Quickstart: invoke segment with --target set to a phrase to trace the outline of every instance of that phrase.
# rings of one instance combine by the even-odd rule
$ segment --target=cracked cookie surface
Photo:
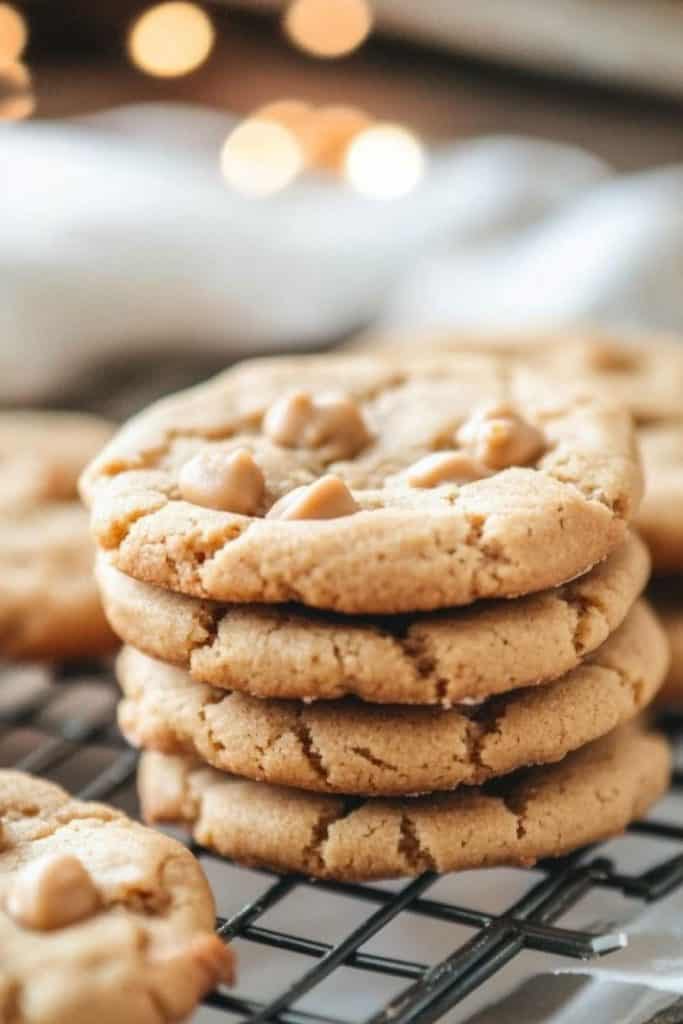
[[[350,613],[394,613],[462,605],[483,597],[516,596],[554,586],[585,572],[620,544],[640,499],[641,475],[628,415],[590,399],[562,396],[560,384],[492,358],[460,357],[395,360],[377,356],[327,356],[261,360],[242,365],[195,389],[159,403],[129,423],[82,476],[81,491],[91,508],[94,533],[116,567],[132,576],[188,595],[225,601],[274,603],[293,602]],[[544,440],[544,448],[529,465],[510,467],[473,481],[421,487],[409,485],[405,472],[427,455],[459,447],[463,427],[484,403],[514,407]],[[300,437],[315,437],[317,447],[283,446],[262,430],[272,404],[304,384],[315,395],[339,389],[360,409],[370,437],[363,449],[346,458],[333,458],[334,445],[327,444],[329,421]],[[242,515],[182,500],[178,480],[183,466],[203,452],[222,452],[225,458],[245,447],[257,462],[266,483],[260,515]],[[358,511],[329,519],[268,518],[268,511],[298,487],[313,485],[323,477],[337,479],[349,490]]]
[[[213,933],[214,907],[210,889],[197,860],[179,843],[129,819],[111,807],[72,799],[58,785],[20,773],[2,770],[0,776],[0,1020],[18,1024],[116,1024],[122,1020],[153,1024],[183,1020],[207,991],[232,977],[232,954]]]
[[[132,648],[124,648],[118,660],[118,676],[125,696],[119,707],[119,724],[129,740],[142,748],[189,754],[216,768],[256,780],[315,791],[365,795],[405,795],[453,789],[460,784],[474,785],[528,765],[555,762],[571,751],[607,733],[638,714],[654,698],[668,668],[668,650],[663,632],[645,602],[638,602],[619,629],[585,663],[553,683],[451,710],[377,705],[348,700],[310,705],[289,701],[266,701],[205,686],[190,679],[186,672],[150,658]]]
[[[0,605],[0,650],[4,656],[23,658],[70,658],[96,656],[111,650],[117,643],[104,616],[93,576],[94,549],[89,535],[87,515],[77,500],[76,489],[78,474],[111,435],[113,427],[104,421],[80,414],[27,411],[0,413]]]
[[[335,699],[351,694],[376,703],[447,704],[547,682],[573,669],[618,627],[645,585],[650,563],[644,544],[632,533],[623,545],[590,572],[565,586],[509,601],[503,600],[455,610],[379,619],[346,617],[293,606],[227,606],[174,593],[132,579],[114,568],[103,554],[98,555],[96,572],[105,610],[116,633],[126,642],[157,659],[185,667],[196,681],[261,697]]]
[[[454,792],[423,797],[363,800],[315,794],[232,778],[187,758],[151,752],[143,755],[137,781],[147,820],[184,822],[200,844],[245,864],[344,880],[362,880],[415,875],[429,869],[441,872],[502,865],[531,865],[542,857],[563,855],[578,847],[616,835],[641,814],[668,788],[671,756],[665,738],[628,725],[567,756],[559,763],[526,770],[480,788],[463,787]]]

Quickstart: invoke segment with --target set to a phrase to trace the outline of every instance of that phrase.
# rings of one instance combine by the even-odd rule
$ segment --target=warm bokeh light
[[[192,72],[205,62],[214,44],[215,32],[212,22],[206,12],[195,4],[186,2],[166,2],[150,7],[137,18],[130,31],[128,39],[128,52],[133,63],[148,74],[159,77],[178,77]]]
[[[284,28],[291,41],[301,49],[318,57],[333,58],[344,56],[359,47],[367,37],[372,27],[372,12],[367,0],[291,0],[284,17]]]
[[[334,105],[320,108],[317,112],[316,123],[316,161],[317,165],[333,172],[339,172],[343,170],[347,151],[353,139],[372,125],[372,118],[360,109],[344,105]]]
[[[293,99],[283,99],[268,104],[256,111],[253,116],[262,120],[272,121],[285,127],[299,141],[307,166],[335,172],[342,171],[346,150],[354,137],[373,123],[371,117],[358,108],[344,105],[331,105],[318,108],[304,101]]]
[[[345,176],[352,187],[366,197],[380,199],[394,199],[408,193],[418,182],[424,171],[425,160],[422,146],[415,135],[400,125],[382,122],[371,127],[356,136],[347,150],[344,165]]]
[[[310,104],[300,100],[292,99],[282,99],[268,104],[255,111],[252,117],[256,119],[272,122],[281,125],[295,138],[301,147],[303,157],[307,163],[315,162],[318,143],[318,110]]]
[[[10,62],[0,65],[0,121],[20,120],[28,117],[33,113],[35,106],[35,100],[32,90],[31,77],[27,68],[19,62]]]
[[[16,61],[21,55],[26,45],[28,38],[28,29],[26,21],[22,14],[13,5],[2,2],[0,6],[0,64],[9,61]]]
[[[269,196],[283,189],[293,181],[305,165],[305,156],[301,145],[294,134],[280,122],[253,117],[246,120],[236,127],[226,140],[221,153],[221,169],[227,183],[243,195],[255,198]]]

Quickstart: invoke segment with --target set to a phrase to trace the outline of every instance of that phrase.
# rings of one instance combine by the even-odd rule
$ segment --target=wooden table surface
[[[355,54],[340,61],[321,61],[305,56],[285,42],[274,20],[219,10],[214,14],[220,36],[210,59],[199,71],[180,79],[158,81],[131,67],[123,52],[124,23],[109,28],[102,48],[81,41],[79,51],[64,47],[64,31],[55,37],[41,32],[29,56],[37,91],[37,116],[51,118],[92,111],[123,103],[164,100],[195,102],[243,114],[272,99],[291,95],[316,102],[355,103],[381,118],[400,120],[429,138],[453,140],[491,133],[517,133],[573,143],[589,148],[620,169],[638,169],[683,160],[683,104],[587,85],[577,85],[440,53],[374,38]]]

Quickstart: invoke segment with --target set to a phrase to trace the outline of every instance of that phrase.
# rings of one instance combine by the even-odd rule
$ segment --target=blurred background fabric
[[[562,327],[580,322],[683,328],[683,166],[620,176],[600,159],[577,147],[520,137],[491,137],[429,148],[425,173],[409,195],[380,203],[314,175],[259,203],[229,191],[221,179],[216,154],[235,120],[222,112],[172,104],[140,104],[79,118],[2,128],[0,176],[0,398],[25,400],[57,393],[72,377],[110,354],[184,351],[190,340],[197,349],[226,356],[330,343],[370,324],[491,330]]]
[[[130,379],[139,360],[167,368],[174,359],[210,368],[251,353],[328,347],[365,328],[500,330],[558,328],[583,324],[683,329],[683,63],[683,6],[662,0],[648,4],[625,0],[484,1],[476,5],[399,0],[289,1],[259,0],[213,3],[75,2],[63,11],[35,0],[0,5],[0,251],[0,400],[54,402],[84,391],[83,383],[126,365]],[[366,152],[360,171],[351,166],[352,137],[335,168],[307,165],[258,198],[242,193],[255,164],[231,179],[223,161],[224,147],[271,101],[294,99],[322,110],[341,110],[364,126],[397,129],[403,148]]]

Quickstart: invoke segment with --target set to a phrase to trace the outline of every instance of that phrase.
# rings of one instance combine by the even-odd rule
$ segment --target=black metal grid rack
[[[205,1001],[234,1020],[251,1022],[281,1021],[285,1024],[346,1024],[337,1017],[297,1009],[297,1003],[342,967],[396,979],[398,990],[387,1004],[366,1018],[368,1024],[428,1024],[439,1019],[525,949],[585,959],[608,954],[620,945],[617,932],[609,929],[598,934],[564,927],[555,923],[586,896],[606,887],[638,901],[658,900],[683,883],[683,826],[650,819],[634,824],[630,831],[661,842],[664,855],[643,871],[630,873],[620,870],[597,849],[587,849],[563,860],[541,864],[541,871],[528,874],[529,883],[521,897],[496,914],[428,896],[437,876],[429,872],[399,888],[314,881],[298,876],[259,872],[263,884],[258,896],[231,917],[217,919],[218,935],[300,955],[305,966],[295,979],[270,999],[243,997],[222,991],[212,993]],[[115,726],[116,687],[108,665],[92,665],[48,670],[36,667],[0,669],[0,763],[54,778],[82,798],[109,800],[135,813],[134,782],[136,755],[124,743]],[[336,945],[266,927],[259,923],[268,912],[304,889],[363,902],[368,911],[359,924]],[[469,930],[466,939],[436,964],[426,964],[369,952],[364,948],[373,937],[405,912]],[[669,718],[664,724],[676,742],[683,734],[683,721]],[[220,859],[193,846],[204,862]],[[674,787],[683,787],[683,772],[674,777]]]

